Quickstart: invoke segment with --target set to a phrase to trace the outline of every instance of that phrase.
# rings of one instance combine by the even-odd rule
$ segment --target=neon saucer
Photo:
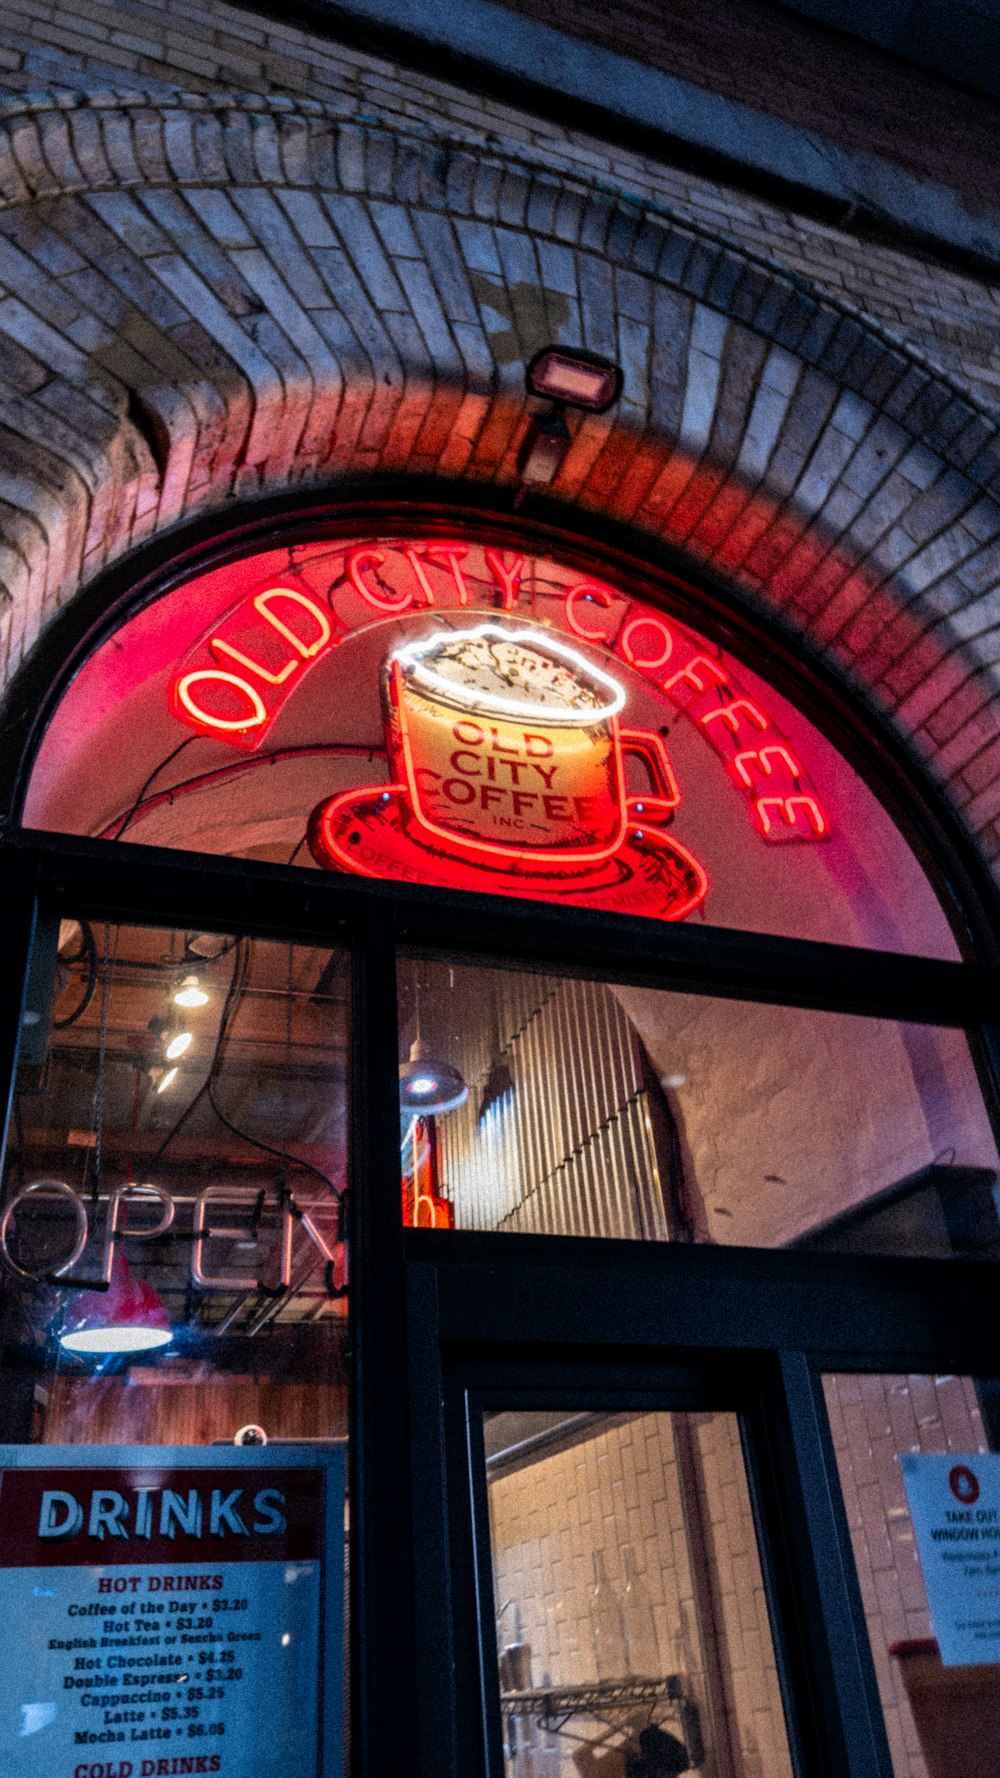
[[[395,784],[351,790],[329,799],[315,808],[309,822],[309,846],[321,868],[382,879],[551,900],[672,921],[683,919],[704,902],[709,883],[702,867],[684,847],[657,828],[631,824],[619,849],[592,869],[561,867],[555,857],[549,877],[518,870],[514,860],[508,868],[482,868],[416,836],[407,825],[406,787]]]

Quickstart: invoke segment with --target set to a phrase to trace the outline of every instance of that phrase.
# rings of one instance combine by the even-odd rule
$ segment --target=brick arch
[[[609,515],[724,572],[749,603],[779,614],[809,648],[831,658],[932,768],[990,860],[1000,857],[1000,630],[1000,443],[996,418],[885,332],[793,275],[652,206],[632,205],[499,146],[494,149],[338,122],[310,101],[204,100],[162,93],[38,99],[7,119],[0,145],[0,348],[6,392],[0,408],[0,574],[8,677],[51,616],[100,567],[155,531],[231,497],[386,472],[513,488],[526,413],[523,363],[551,339],[611,353],[625,368],[624,397],[612,414],[580,420],[553,494],[570,509]]]

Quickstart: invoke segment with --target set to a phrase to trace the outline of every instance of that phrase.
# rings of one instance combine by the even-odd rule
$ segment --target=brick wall
[[[773,260],[870,313],[993,402],[1000,384],[1000,280],[981,280],[850,234],[724,186],[408,69],[216,0],[172,0],[165,6],[129,0],[113,6],[100,0],[11,0],[0,55],[5,84],[12,93],[58,89],[74,96],[135,87],[165,99],[173,92],[250,94],[317,101],[331,117],[369,122],[506,151],[669,209]],[[811,129],[851,121],[850,94],[857,109],[856,146],[885,149],[905,167],[912,144],[914,170],[961,183],[960,170],[992,199],[991,159],[999,108],[853,45],[818,66],[810,39],[819,28],[759,4],[745,8],[734,0],[717,0],[707,9],[674,4],[665,14],[656,0],[675,72]],[[789,66],[774,48],[776,28],[781,43],[803,40]],[[884,61],[903,84],[887,97]],[[867,78],[861,82],[854,61],[864,56]],[[872,138],[876,114],[887,141]],[[618,14],[610,30],[614,47],[622,23]],[[524,10],[535,13],[541,0],[524,0]],[[920,87],[919,104],[905,83]],[[754,85],[767,69],[766,90]]]
[[[502,0],[509,9],[761,111],[851,149],[877,154],[925,179],[934,179],[992,205],[996,200],[996,185],[992,169],[1000,112],[996,101],[939,79],[874,48],[765,0],[631,0],[610,10],[595,0]]]

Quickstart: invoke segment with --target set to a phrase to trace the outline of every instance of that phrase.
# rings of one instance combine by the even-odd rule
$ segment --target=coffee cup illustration
[[[665,831],[681,798],[660,736],[620,725],[626,692],[621,684],[562,639],[544,631],[493,621],[465,629],[443,627],[395,649],[384,664],[381,690],[390,782],[342,791],[320,803],[310,817],[307,839],[321,868],[406,882],[487,888],[513,895],[538,895],[670,920],[683,919],[706,899],[709,879],[695,856]],[[649,789],[635,793],[626,784],[626,762],[639,760]]]
[[[386,688],[387,739],[397,778],[407,787],[408,819],[433,845],[476,859],[482,866],[544,872],[597,867],[621,846],[637,804],[646,823],[662,824],[680,800],[669,761],[659,737],[618,726],[626,695],[621,685],[567,644],[544,633],[487,623],[467,631],[441,632],[403,646],[389,659]],[[651,787],[645,796],[629,796],[623,763],[630,754],[641,759]]]

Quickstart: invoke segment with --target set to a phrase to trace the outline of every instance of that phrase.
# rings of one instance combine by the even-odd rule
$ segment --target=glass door
[[[497,1368],[478,1356],[466,1378],[446,1388],[449,1454],[449,1539],[455,1619],[460,1770],[485,1770],[491,1778],[677,1778],[688,1772],[708,1778],[789,1778],[805,1769],[801,1712],[791,1707],[800,1683],[795,1652],[794,1601],[775,1602],[773,1515],[759,1458],[759,1421],[749,1368],[733,1353],[724,1366],[660,1365],[643,1360],[617,1370],[614,1387],[593,1387],[608,1360],[546,1367],[553,1386],[545,1388],[531,1359]],[[478,1674],[466,1655],[475,1622]]]

